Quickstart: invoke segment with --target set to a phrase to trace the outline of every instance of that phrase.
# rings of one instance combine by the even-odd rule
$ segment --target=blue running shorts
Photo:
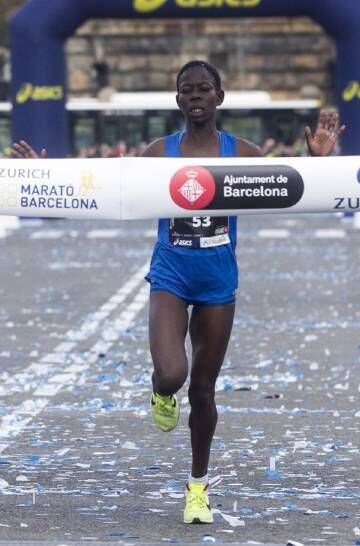
[[[145,278],[150,284],[151,291],[166,291],[174,294],[183,300],[189,305],[222,305],[234,303],[238,286],[238,269],[236,259],[231,245],[224,245],[214,248],[212,253],[202,253],[201,250],[194,249],[184,254],[173,251],[160,243],[156,243],[151,261],[150,270]]]

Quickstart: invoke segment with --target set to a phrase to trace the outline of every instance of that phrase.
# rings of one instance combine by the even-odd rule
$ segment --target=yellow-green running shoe
[[[209,485],[204,486],[203,484],[191,483],[186,485],[186,492],[185,490],[186,503],[184,511],[184,523],[188,524],[197,523],[213,523],[213,514],[212,514],[209,502],[208,493]]]
[[[165,432],[170,431],[175,428],[178,422],[179,418],[180,411],[179,406],[177,399],[175,395],[168,396],[164,396],[153,392],[151,399],[151,406],[153,418],[154,422],[158,428]]]

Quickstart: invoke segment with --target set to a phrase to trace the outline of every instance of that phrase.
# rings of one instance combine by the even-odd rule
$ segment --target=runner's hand
[[[313,135],[311,129],[307,126],[305,129],[305,135],[309,152],[311,156],[327,156],[331,154],[337,141],[342,135],[347,127],[343,124],[339,129],[339,120],[337,112],[333,110],[321,110],[320,113],[315,133]]]
[[[25,141],[21,139],[21,141],[13,143],[11,149],[11,157],[20,159],[31,158],[47,158],[47,152],[45,148],[42,149],[39,156],[32,147]]]

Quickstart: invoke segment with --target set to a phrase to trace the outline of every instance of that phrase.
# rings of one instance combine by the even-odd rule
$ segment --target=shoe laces
[[[205,496],[204,492],[190,491],[187,495],[187,503],[192,509],[193,507],[202,508],[207,507],[206,494]]]
[[[174,409],[176,404],[174,404],[174,398],[172,397],[167,400],[165,400],[159,397],[155,397],[155,402],[156,404],[159,408],[162,414],[168,416],[172,416],[174,413]]]

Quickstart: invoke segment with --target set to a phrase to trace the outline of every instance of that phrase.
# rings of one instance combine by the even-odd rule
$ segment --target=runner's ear
[[[220,90],[217,94],[217,106],[219,106],[223,103],[225,94],[224,93],[224,92],[221,88]]]

